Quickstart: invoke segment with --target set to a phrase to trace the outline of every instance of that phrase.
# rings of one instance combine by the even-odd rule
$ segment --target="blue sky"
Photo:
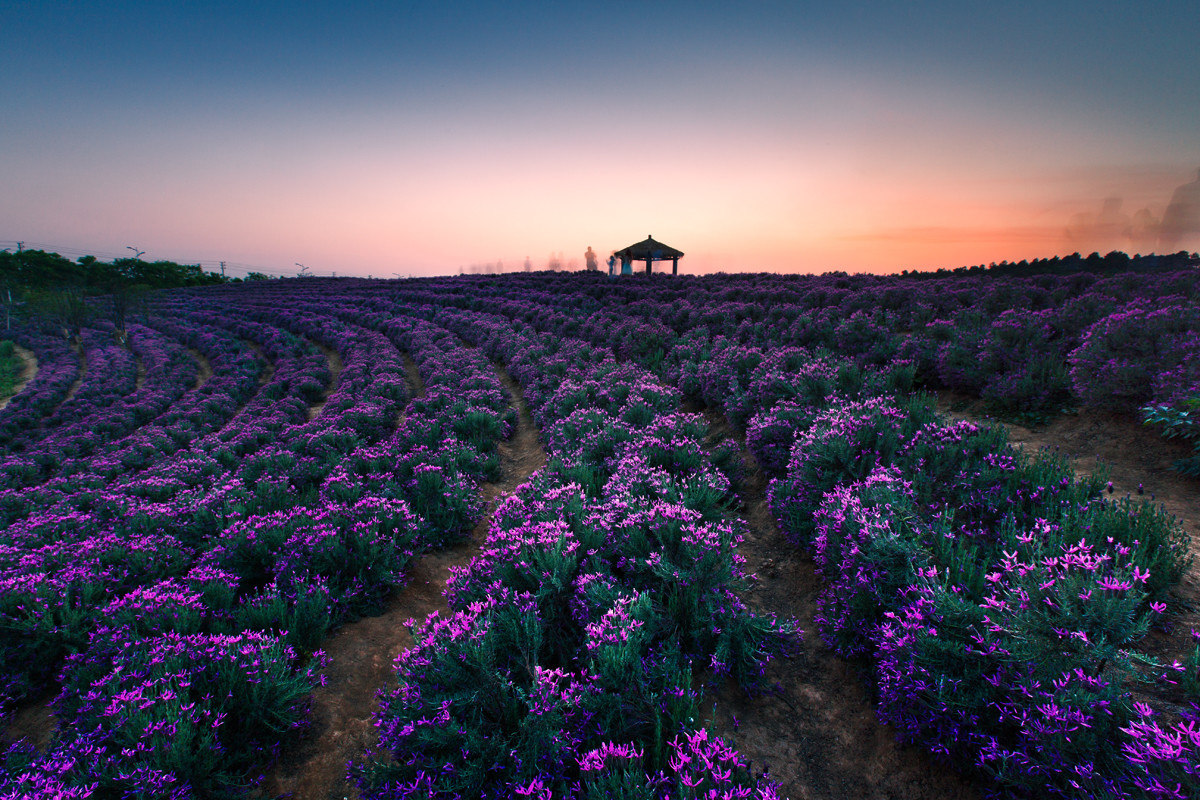
[[[605,253],[652,234],[688,253],[681,267],[698,271],[934,268],[1094,249],[1153,250],[1154,239],[1096,223],[1104,198],[1120,198],[1122,219],[1160,217],[1173,189],[1196,176],[1200,154],[1200,3],[608,3],[585,7],[556,3],[0,3],[7,43],[0,53],[0,101],[9,112],[0,133],[0,163],[8,189],[0,200],[0,237],[114,253],[134,243],[151,257],[245,263],[283,271],[299,261],[324,274],[448,273],[486,263],[580,259],[587,245]]]

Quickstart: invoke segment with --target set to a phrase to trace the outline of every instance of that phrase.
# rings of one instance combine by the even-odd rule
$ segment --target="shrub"
[[[156,637],[105,643],[79,663],[56,703],[65,733],[37,766],[42,770],[66,771],[75,786],[94,785],[105,795],[168,796],[189,791],[209,795],[230,794],[247,785],[254,770],[264,765],[304,723],[308,698],[317,681],[316,663],[299,669],[295,653],[275,637],[254,632],[230,636],[168,633]]]
[[[1128,685],[1154,680],[1159,665],[1132,649],[1164,607],[1148,602],[1147,574],[1137,566],[1128,550],[1110,550],[1080,539],[1076,544],[1055,543],[1044,530],[1024,533],[988,576],[989,592],[978,604],[955,591],[953,571],[923,570],[898,611],[887,611],[876,642],[881,718],[902,730],[906,736],[968,768],[988,774],[1003,791],[1025,796],[1123,796],[1146,777],[1147,762],[1128,759],[1129,739],[1122,735],[1134,716]]]
[[[1156,307],[1138,299],[1125,308],[1098,321],[1087,330],[1079,347],[1070,353],[1071,374],[1076,393],[1086,404],[1101,408],[1130,412],[1151,402],[1172,402],[1189,389],[1200,383],[1200,309],[1193,304],[1179,305],[1164,304]]]
[[[1071,376],[1061,356],[1052,353],[1032,356],[1021,365],[998,375],[984,386],[980,394],[993,412],[1016,417],[1029,422],[1042,422],[1072,406],[1074,397]]]
[[[826,495],[814,518],[813,558],[826,583],[819,594],[816,621],[827,644],[844,657],[871,655],[876,630],[886,613],[899,607],[903,592],[932,559],[921,544],[940,534],[913,529],[922,526],[912,506],[911,492],[894,468],[878,469],[861,482],[835,488]]]
[[[746,441],[760,468],[771,478],[781,477],[786,470],[793,445],[797,436],[811,425],[819,412],[806,405],[783,400],[766,410],[756,413],[749,421],[746,431]]]
[[[1200,413],[1200,393],[1196,393],[1181,403],[1182,407],[1163,405],[1149,405],[1141,409],[1143,424],[1158,426],[1164,438],[1171,439],[1180,439],[1191,444],[1194,450],[1193,454],[1175,462],[1174,467],[1179,472],[1194,477],[1200,477],[1200,424],[1196,421]]]
[[[856,311],[837,325],[833,332],[833,340],[839,352],[868,365],[881,365],[887,363],[895,354],[899,346],[899,339],[888,323],[886,315],[876,312]]]
[[[504,590],[445,619],[435,614],[413,632],[416,644],[397,659],[398,688],[383,694],[379,713],[380,747],[351,772],[366,798],[425,797],[431,792],[482,797],[512,796],[510,789],[540,778],[552,787],[564,787],[575,762],[574,753],[581,742],[592,735],[586,697],[593,689],[560,670],[542,666],[543,628],[533,597]]]
[[[763,360],[763,354],[760,349],[740,345],[724,339],[717,339],[708,360],[700,366],[698,375],[701,388],[701,396],[707,405],[723,409],[727,417],[734,425],[741,427],[752,412],[754,402],[750,387],[752,374]]]
[[[771,482],[768,494],[769,503],[785,534],[797,544],[806,545],[811,539],[813,528],[812,515],[819,506],[823,495],[838,485],[863,480],[876,468],[892,463],[907,442],[919,421],[887,399],[877,397],[859,401],[841,401],[817,416],[808,430],[798,436],[793,446],[786,475]]]
[[[973,310],[966,310],[956,315],[953,321],[953,335],[939,347],[937,358],[937,373],[941,385],[953,390],[977,395],[995,372],[995,366],[984,357],[983,350],[990,330],[986,320],[980,312]]]

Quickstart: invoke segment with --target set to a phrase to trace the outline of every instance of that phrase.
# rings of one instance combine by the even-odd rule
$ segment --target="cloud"
[[[1158,232],[1161,252],[1177,252],[1177,248],[1189,241],[1194,245],[1200,238],[1200,170],[1198,170],[1196,179],[1177,188],[1164,214]]]

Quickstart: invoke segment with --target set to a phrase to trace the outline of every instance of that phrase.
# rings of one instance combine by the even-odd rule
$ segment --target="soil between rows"
[[[196,379],[193,390],[200,390],[214,374],[214,370],[210,361],[202,352],[197,349],[189,346],[187,350],[190,356],[196,361],[198,369]]]
[[[314,341],[308,340],[319,348],[328,361],[330,373],[330,379],[319,400],[309,406],[306,418],[310,421],[318,417],[332,395],[336,390],[341,372],[344,367],[344,361],[340,353],[336,349]]]
[[[323,646],[330,663],[325,671],[326,684],[314,693],[310,732],[305,741],[283,754],[264,782],[264,789],[272,795],[282,795],[299,800],[339,800],[359,797],[357,789],[346,778],[346,765],[351,759],[360,757],[378,741],[372,722],[378,691],[392,684],[394,658],[414,643],[404,622],[409,619],[420,620],[434,611],[448,611],[443,594],[452,566],[465,566],[477,553],[486,536],[494,507],[547,461],[539,434],[517,383],[497,367],[499,377],[512,396],[519,415],[514,435],[499,445],[501,475],[498,481],[481,485],[486,512],[465,543],[425,555],[413,565],[407,585],[389,598],[382,614],[344,625]]]
[[[78,342],[72,342],[70,348],[78,355],[80,366],[78,374],[75,380],[69,388],[60,405],[69,401],[74,397],[81,387],[87,375],[88,362],[85,348]]]

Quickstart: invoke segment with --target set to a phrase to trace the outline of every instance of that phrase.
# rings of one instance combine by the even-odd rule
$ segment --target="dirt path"
[[[78,355],[80,364],[79,371],[77,377],[68,390],[60,405],[67,402],[72,399],[79,390],[87,374],[87,361],[86,350],[78,342],[73,342],[70,346],[73,351]]]
[[[57,724],[50,704],[56,692],[45,692],[42,696],[21,703],[6,716],[0,716],[0,745],[6,746],[22,739],[26,740],[40,751],[45,751],[53,736]]]
[[[400,351],[407,379],[411,389],[412,398],[425,397],[424,383],[416,363],[406,352]],[[401,408],[397,414],[393,430],[398,430],[405,418],[405,409]]]
[[[327,387],[323,392],[320,400],[309,406],[307,419],[311,421],[319,415],[336,389],[344,363],[340,354],[334,349],[325,345],[308,340],[324,353],[328,361],[331,374],[331,378]]]
[[[758,576],[743,597],[753,609],[798,619],[805,633],[800,651],[794,658],[777,660],[768,667],[767,678],[779,684],[779,695],[750,698],[736,686],[728,686],[717,695],[716,729],[733,740],[757,774],[765,769],[791,800],[846,798],[873,800],[936,800],[979,797],[978,792],[952,771],[935,763],[923,750],[897,743],[894,730],[878,722],[870,693],[856,672],[856,665],[837,656],[821,642],[814,619],[821,582],[810,557],[783,538],[766,503],[767,480],[745,447],[744,435],[730,427],[722,414],[688,404],[685,411],[704,414],[709,423],[711,443],[730,438],[740,444],[748,473],[741,491],[748,532],[738,551],[746,559],[745,570]]]
[[[211,363],[202,352],[189,346],[187,350],[190,355],[196,362],[198,366],[198,370],[196,380],[192,390],[199,390],[213,376],[214,372]]]
[[[1091,411],[1060,417],[1045,425],[1033,429],[985,418],[977,401],[951,393],[939,393],[937,409],[951,417],[992,424],[1004,424],[1010,433],[1010,442],[1028,451],[1048,448],[1065,456],[1078,475],[1090,475],[1102,468],[1113,485],[1114,496],[1137,495],[1138,487],[1142,487],[1143,497],[1150,499],[1176,518],[1192,538],[1193,565],[1175,590],[1180,606],[1168,614],[1169,632],[1154,631],[1145,643],[1145,650],[1165,661],[1184,660],[1193,647],[1190,630],[1200,630],[1200,481],[1172,470],[1172,464],[1193,452],[1185,443],[1163,439],[1156,431],[1127,416]]]
[[[377,708],[376,693],[392,681],[392,665],[397,655],[412,645],[412,638],[402,622],[410,618],[421,620],[431,612],[448,610],[443,593],[451,566],[464,566],[476,554],[487,533],[491,515],[500,501],[547,461],[539,435],[519,387],[500,367],[496,369],[519,411],[518,425],[509,440],[499,444],[501,475],[498,481],[480,486],[488,509],[466,543],[425,555],[413,566],[407,587],[393,594],[382,614],[343,626],[323,646],[330,662],[326,670],[327,684],[314,693],[310,737],[283,756],[263,784],[271,795],[282,795],[299,800],[339,800],[358,797],[357,789],[345,779],[347,761],[358,757],[377,741],[371,718]]]
[[[21,361],[21,371],[14,384],[12,393],[0,400],[0,409],[6,407],[13,398],[18,395],[37,374],[38,365],[35,353],[28,349],[14,343],[14,351]]]

